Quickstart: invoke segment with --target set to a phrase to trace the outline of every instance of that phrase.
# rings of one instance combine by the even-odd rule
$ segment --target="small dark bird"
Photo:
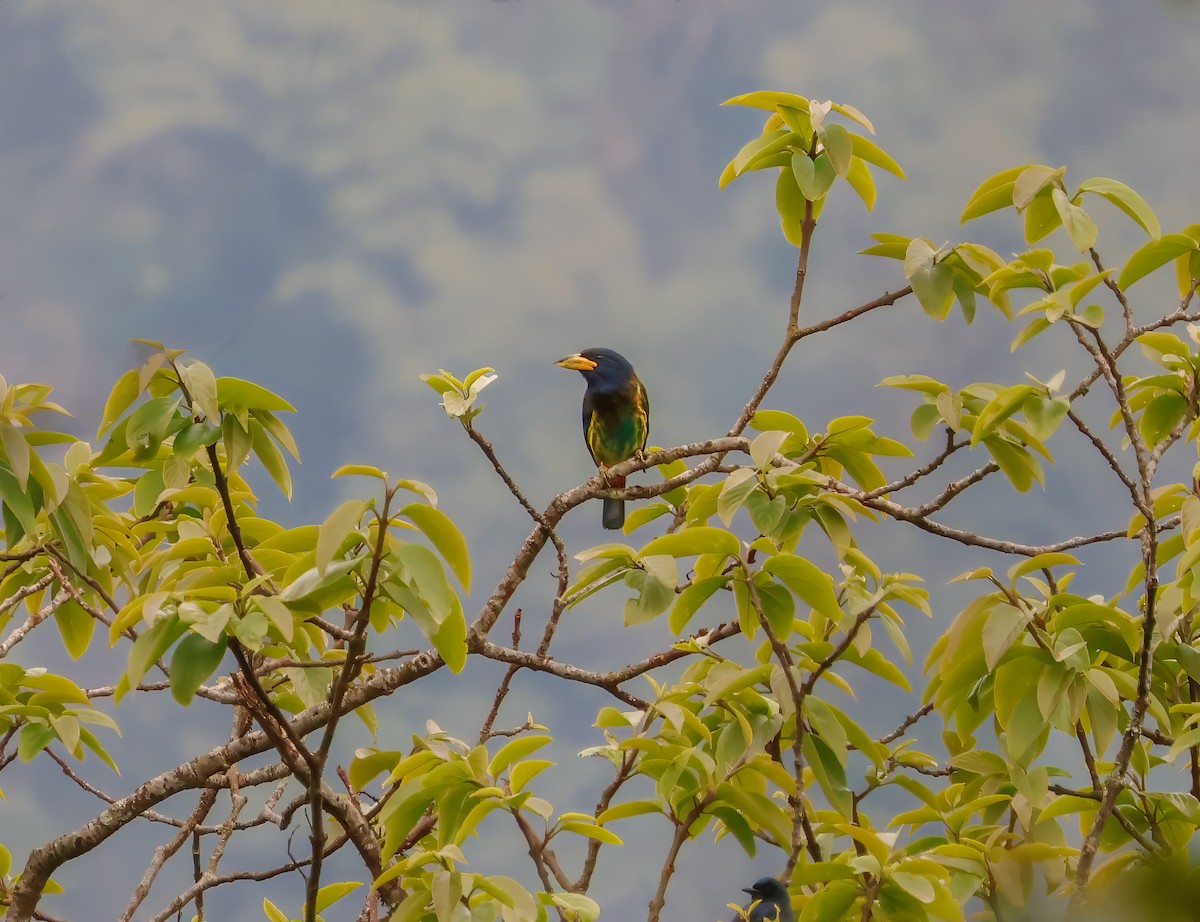
[[[605,348],[589,348],[555,362],[560,367],[580,371],[588,385],[584,396],[582,417],[585,440],[591,456],[610,487],[620,489],[626,485],[626,478],[607,475],[607,468],[642,452],[648,438],[649,406],[646,390],[629,362],[615,351]],[[602,524],[605,529],[621,529],[625,522],[624,500],[606,498],[603,502]]]
[[[772,877],[764,877],[755,882],[752,886],[743,890],[751,896],[751,904],[747,907],[745,918],[751,922],[795,922],[789,894],[783,883]],[[741,915],[733,922],[741,922]]]

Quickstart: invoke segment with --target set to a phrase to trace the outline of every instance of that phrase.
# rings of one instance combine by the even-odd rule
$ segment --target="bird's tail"
[[[625,500],[607,498],[603,500],[602,525],[604,529],[615,530],[622,529],[625,521]],[[621,489],[626,486],[626,477],[610,477],[608,487],[615,489]]]

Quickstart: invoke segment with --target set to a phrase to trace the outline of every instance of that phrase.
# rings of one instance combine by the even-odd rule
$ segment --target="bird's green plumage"
[[[584,431],[588,448],[598,466],[609,467],[629,458],[644,448],[648,435],[648,399],[643,384],[634,376],[622,390],[611,393],[597,393],[590,389],[584,401]]]
[[[555,364],[580,371],[587,384],[583,405],[583,427],[586,444],[593,460],[602,471],[641,452],[646,445],[649,423],[649,402],[645,388],[628,361],[610,349],[594,348],[566,357]],[[605,499],[602,521],[605,528],[618,529],[624,524],[624,500]],[[608,477],[610,487],[619,489],[625,486],[625,477]]]

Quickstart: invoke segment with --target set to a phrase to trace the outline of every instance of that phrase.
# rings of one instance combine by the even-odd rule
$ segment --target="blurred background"
[[[302,458],[291,505],[259,476],[265,512],[290,524],[320,520],[361,484],[328,478],[339,464],[359,462],[430,482],[471,543],[476,577],[468,618],[492,590],[530,524],[418,374],[496,367],[479,425],[536,506],[593,474],[578,426],[583,381],[550,363],[585,346],[610,345],[630,358],[651,392],[651,443],[666,446],[724,433],[766,368],[783,329],[796,256],[778,230],[771,177],[755,174],[718,193],[717,175],[761,123],[761,113],[718,105],[735,94],[768,87],[856,105],[874,121],[880,143],[908,172],[906,184],[876,170],[880,202],[870,214],[846,186],[837,187],[819,228],[801,322],[824,319],[904,284],[899,264],[856,255],[877,231],[986,243],[1006,254],[1025,248],[1011,212],[958,228],[969,193],[991,173],[1020,163],[1068,164],[1068,185],[1097,174],[1124,180],[1147,198],[1168,232],[1200,218],[1200,5],[1182,0],[966,3],[949,0],[846,0],[842,3],[488,0],[272,0],[170,4],[133,0],[78,4],[0,2],[0,365],[8,382],[45,381],[75,416],[70,431],[92,440],[109,387],[139,356],[133,336],[187,349],[218,373],[254,379],[291,400]],[[907,439],[912,396],[874,387],[885,375],[924,372],[958,387],[977,379],[1011,383],[1083,368],[1066,338],[1049,335],[1007,360],[1013,328],[983,305],[972,328],[957,313],[938,326],[907,302],[871,320],[801,344],[767,404],[800,414],[815,432],[838,414],[874,415],[879,433]],[[947,522],[1033,542],[1125,525],[1129,513],[1094,498],[1116,481],[1068,441],[1046,487],[1015,503],[1006,484],[988,484],[972,511],[948,510]],[[125,738],[111,741],[124,775],[88,763],[88,775],[113,795],[225,738],[225,715],[197,701],[187,723],[156,699],[130,699],[117,713]],[[529,708],[559,736],[561,771],[548,792],[560,810],[589,810],[608,772],[599,760],[571,760],[600,737],[590,725],[603,696],[523,677],[500,724],[519,725]],[[473,741],[500,672],[476,664],[381,704],[381,746],[403,749],[430,717],[454,735]],[[128,831],[125,846],[68,865],[46,911],[81,920],[116,917],[159,840]],[[684,852],[664,918],[716,920],[760,872],[779,871],[778,854],[751,862],[729,845]],[[16,853],[93,817],[98,806],[83,794],[47,797],[64,779],[38,776],[41,761],[5,772],[0,831]],[[937,617],[915,626],[916,682],[928,639],[947,626],[966,590],[945,580],[985,561],[967,550],[947,552],[894,527],[863,539],[883,567],[926,574]],[[670,643],[663,623],[621,634],[619,591],[571,614],[556,655],[602,669]],[[627,848],[605,851],[595,891],[609,920],[640,917],[654,889],[665,829],[651,822],[623,827]],[[1084,203],[1101,224],[1100,251],[1117,264],[1145,237],[1107,203]],[[275,883],[215,896],[225,919],[259,918],[263,893],[298,904],[300,889]],[[547,558],[521,594],[529,637],[538,635],[554,586]],[[881,689],[861,704],[882,733],[920,702]],[[572,551],[601,542],[598,505],[586,505],[563,524]],[[1117,592],[1134,557],[1123,547],[1118,566],[1093,574],[1086,592]],[[471,858],[473,871],[530,875],[519,854]],[[109,682],[121,659],[99,654],[71,667],[88,681]],[[62,662],[64,652],[49,639],[17,648],[24,666]],[[1145,316],[1170,309],[1174,295],[1147,282],[1133,302]],[[160,907],[182,879],[165,876],[149,902]],[[249,852],[240,860],[265,867],[276,854]]]

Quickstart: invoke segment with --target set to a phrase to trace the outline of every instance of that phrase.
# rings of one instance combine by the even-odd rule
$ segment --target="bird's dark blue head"
[[[786,900],[790,904],[790,898],[786,888],[782,882],[773,877],[764,877],[755,882],[752,887],[744,888],[745,892],[758,899],[767,900],[781,903]]]
[[[586,349],[578,353],[567,356],[554,363],[560,367],[579,371],[585,379],[589,387],[602,391],[619,389],[627,385],[635,375],[632,365],[623,356],[611,349],[596,347]]]
[[[784,884],[774,877],[764,877],[755,882],[752,887],[743,889],[757,903],[747,917],[752,922],[794,922],[795,917],[791,907],[790,897]]]

